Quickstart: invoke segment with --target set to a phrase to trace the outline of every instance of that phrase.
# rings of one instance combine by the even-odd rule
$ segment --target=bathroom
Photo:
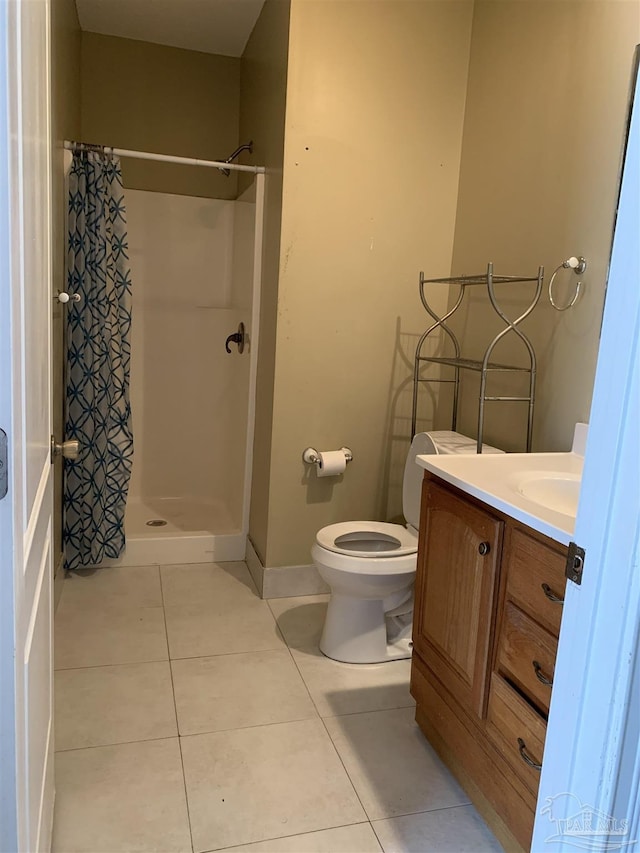
[[[249,569],[264,599],[281,600],[272,610],[283,632],[305,633],[285,602],[322,592],[308,553],[317,529],[353,517],[389,519],[400,515],[402,471],[410,438],[412,352],[426,325],[416,286],[421,268],[432,277],[484,269],[490,259],[504,273],[552,270],[562,258],[579,253],[590,260],[582,297],[573,310],[560,315],[542,301],[527,325],[538,352],[539,378],[533,450],[567,450],[575,422],[588,420],[611,237],[633,49],[638,40],[638,4],[473,2],[371,3],[329,2],[266,0],[242,58],[212,57],[146,42],[141,34],[124,38],[80,31],[72,0],[60,0],[53,5],[54,165],[54,288],[64,286],[64,139],[80,139],[127,148],[209,159],[225,156],[251,138],[254,150],[239,161],[267,167],[249,534]],[[232,200],[251,183],[246,177],[194,176],[193,168],[124,162],[125,189]],[[329,693],[384,694],[382,706],[344,697],[342,714],[407,712],[409,699],[396,699],[409,675],[406,667],[401,674],[329,686]],[[349,445],[354,458],[343,478],[321,481],[300,460],[309,443],[324,449]],[[519,413],[487,420],[487,439],[506,450],[522,450],[523,423]],[[462,330],[471,351],[482,346],[483,306],[475,305]],[[435,400],[420,422],[421,429],[446,427],[446,400]],[[430,810],[421,804],[372,812],[384,824]],[[459,429],[475,434],[474,386],[465,391]],[[303,833],[270,831],[267,835],[229,836],[228,846]],[[321,603],[301,602],[299,615],[312,621]],[[180,418],[172,430],[180,453]],[[208,839],[197,850],[220,848]],[[63,572],[56,572],[56,587],[62,592]],[[235,330],[235,317],[218,341]],[[401,843],[391,833],[386,850]],[[362,825],[353,815],[342,822]],[[192,563],[189,557],[164,562]],[[53,326],[60,329],[60,307]]]

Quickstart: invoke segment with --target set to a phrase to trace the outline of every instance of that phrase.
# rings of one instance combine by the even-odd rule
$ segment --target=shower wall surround
[[[198,546],[208,557],[186,551],[178,560],[211,559],[211,536],[242,538],[249,371],[249,354],[225,353],[225,340],[242,319],[250,329],[251,314],[255,205],[247,201],[227,201],[131,190],[126,195],[132,275],[134,283],[131,382],[135,451],[126,522],[128,552],[145,561],[137,552],[150,538],[161,539],[164,548],[173,537],[189,549],[189,539],[199,539]],[[167,524],[151,528],[146,521],[163,520]]]

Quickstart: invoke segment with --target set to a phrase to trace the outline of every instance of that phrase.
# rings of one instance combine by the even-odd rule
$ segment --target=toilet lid
[[[369,521],[354,521],[333,524],[325,527],[318,531],[316,538],[318,545],[333,552],[372,559],[406,555],[417,552],[418,538],[416,530],[395,524]]]

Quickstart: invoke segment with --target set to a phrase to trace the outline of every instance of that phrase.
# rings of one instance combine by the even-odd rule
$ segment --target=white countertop
[[[583,461],[583,457],[574,452],[566,453],[543,453],[459,455],[420,455],[416,457],[417,464],[454,486],[539,532],[562,544],[568,545],[573,535]]]

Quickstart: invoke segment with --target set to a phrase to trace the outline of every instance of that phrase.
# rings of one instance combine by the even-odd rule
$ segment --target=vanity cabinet
[[[431,480],[425,480],[422,501],[424,512],[422,516],[423,539],[422,562],[424,570],[417,573],[413,633],[414,651],[429,662],[435,674],[462,706],[472,713],[483,716],[486,703],[492,616],[497,582],[497,572],[503,528],[501,521]]]
[[[414,648],[411,687],[417,706],[417,722],[506,846],[529,849],[545,738],[565,583],[566,548],[427,473],[423,486],[413,631]]]

